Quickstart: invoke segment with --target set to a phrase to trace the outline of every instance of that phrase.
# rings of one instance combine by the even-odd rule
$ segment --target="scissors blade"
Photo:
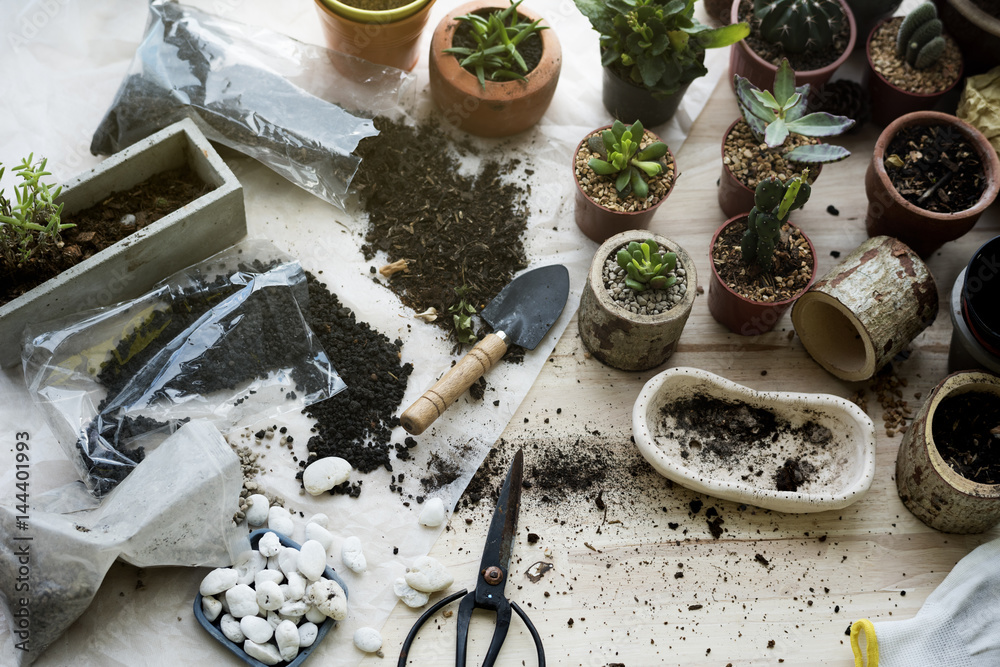
[[[513,541],[516,530],[521,497],[521,486],[523,475],[523,450],[518,450],[514,457],[503,485],[491,523],[481,563],[480,578],[477,589],[499,585],[502,590],[507,577],[511,557]],[[499,568],[503,577],[497,582],[494,577],[489,576],[490,568]]]

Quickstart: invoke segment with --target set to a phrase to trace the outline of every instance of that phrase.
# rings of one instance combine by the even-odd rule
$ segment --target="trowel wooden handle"
[[[400,423],[407,432],[416,435],[420,434],[435,420],[460,396],[500,360],[508,348],[505,336],[494,333],[488,335],[454,366],[433,386],[404,411],[400,418]]]

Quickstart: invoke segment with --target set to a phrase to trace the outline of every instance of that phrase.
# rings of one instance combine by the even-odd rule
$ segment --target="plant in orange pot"
[[[332,50],[358,57],[370,62],[409,71],[416,65],[419,54],[419,40],[434,0],[314,0],[327,44]],[[353,71],[341,71],[346,75],[362,81],[370,74],[370,69],[358,65]],[[350,62],[335,60],[336,67],[343,70],[351,67]]]
[[[497,0],[475,0],[452,11],[436,27],[431,41],[429,68],[431,97],[448,121],[464,131],[481,136],[496,137],[512,135],[526,130],[538,122],[548,107],[554,94],[561,69],[561,48],[557,37],[540,16],[520,6],[523,0],[512,1],[507,7],[497,6]]]

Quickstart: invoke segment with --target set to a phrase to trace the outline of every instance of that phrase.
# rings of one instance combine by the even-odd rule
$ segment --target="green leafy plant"
[[[781,228],[788,219],[791,211],[802,207],[810,197],[811,189],[806,180],[808,176],[808,169],[785,184],[779,179],[769,178],[761,181],[756,188],[754,199],[755,205],[751,210],[748,217],[748,228],[741,240],[742,257],[745,263],[755,263],[763,271],[768,272],[773,269],[775,251],[781,236]]]
[[[13,170],[21,180],[15,187],[16,204],[12,205],[0,189],[0,252],[9,268],[15,269],[23,265],[37,251],[51,244],[56,246],[62,242],[60,232],[75,225],[60,222],[63,205],[55,202],[62,189],[46,183],[41,179],[52,174],[44,170],[48,160],[42,159],[35,165],[32,154]],[[0,163],[0,180],[5,170]]]
[[[944,52],[947,43],[942,35],[944,25],[937,17],[936,6],[931,2],[925,2],[917,7],[904,18],[897,33],[896,46],[896,55],[917,69],[923,69],[936,63]]]
[[[840,31],[846,19],[842,6],[835,0],[754,0],[754,17],[760,20],[758,31],[763,40],[780,45],[786,53],[801,53],[811,51],[822,51],[831,46],[834,38]]]
[[[746,37],[750,31],[748,23],[739,23],[714,29],[700,23],[694,16],[694,0],[575,0],[576,5],[599,34],[603,66],[612,68],[634,83],[650,90],[654,97],[667,97],[707,73],[704,63],[705,49],[729,46]]]
[[[475,48],[453,47],[442,50],[459,58],[460,66],[474,70],[481,86],[485,89],[486,81],[524,80],[529,70],[523,57],[516,49],[525,39],[548,27],[540,25],[541,18],[531,22],[522,20],[516,10],[523,0],[518,0],[501,11],[494,11],[486,17],[471,12],[455,19],[469,25],[470,33],[477,44]]]
[[[465,285],[454,289],[455,293],[459,300],[454,304],[448,308],[448,312],[452,314],[454,327],[456,338],[460,343],[467,344],[473,344],[477,342],[477,337],[474,332],[473,327],[472,318],[477,312],[475,306],[470,303],[467,298],[470,287]]]
[[[737,97],[742,115],[756,137],[770,148],[782,147],[791,134],[813,137],[835,136],[841,134],[855,124],[852,119],[823,112],[806,113],[810,85],[795,87],[795,73],[786,59],[783,59],[776,73],[773,92],[759,90],[741,75],[734,75]],[[783,157],[793,161],[809,163],[826,163],[839,161],[849,156],[850,152],[842,147],[822,143],[811,145],[798,146],[784,153]]]
[[[676,277],[673,273],[676,267],[676,254],[668,251],[661,254],[658,246],[653,239],[640,243],[633,241],[625,248],[619,250],[616,256],[616,260],[619,266],[627,271],[626,285],[635,292],[641,292],[647,289],[665,289],[676,283]]]
[[[603,131],[600,136],[591,137],[588,141],[588,148],[600,157],[590,158],[588,165],[595,173],[602,175],[617,175],[615,185],[618,192],[623,196],[627,196],[630,192],[640,199],[645,199],[649,193],[647,177],[657,176],[665,167],[660,160],[667,154],[668,148],[663,142],[656,141],[641,150],[641,142],[645,131],[639,120],[628,127],[616,120],[610,129]]]

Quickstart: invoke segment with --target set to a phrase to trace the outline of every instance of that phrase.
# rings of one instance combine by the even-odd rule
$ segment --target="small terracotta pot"
[[[674,94],[663,98],[656,98],[650,90],[622,78],[611,67],[603,67],[602,101],[605,107],[613,117],[627,124],[631,124],[637,120],[641,121],[644,127],[653,127],[667,122],[674,116],[689,85],[685,85]]]
[[[877,141],[865,177],[865,186],[868,202],[865,223],[869,237],[884,235],[896,237],[908,245],[922,257],[927,257],[947,242],[957,239],[972,229],[982,213],[994,200],[1000,190],[1000,160],[986,138],[971,125],[951,115],[932,111],[920,111],[905,115],[897,119],[884,129]],[[905,200],[892,185],[884,165],[887,147],[895,135],[904,128],[931,125],[952,125],[975,147],[985,171],[986,188],[978,202],[968,209],[955,213],[938,213],[925,210]]]
[[[527,81],[486,82],[485,91],[475,75],[462,68],[454,55],[443,53],[444,49],[451,47],[453,37],[460,24],[455,17],[482,10],[503,9],[508,6],[499,0],[473,0],[454,9],[438,24],[432,36],[429,58],[430,88],[432,99],[448,121],[464,131],[480,136],[491,137],[507,136],[524,131],[536,124],[544,114],[554,95],[561,69],[561,47],[555,32],[551,27],[538,33],[542,41],[543,52],[540,62],[526,77]],[[520,15],[531,21],[541,19],[539,15],[521,5],[517,10]]]
[[[871,44],[877,30],[891,18],[879,22],[870,32],[866,41],[867,72],[865,76],[870,99],[871,119],[874,123],[884,126],[900,116],[917,111],[932,109],[942,97],[952,91],[962,79],[962,69],[954,83],[945,90],[934,93],[915,93],[902,89],[890,82],[876,70],[872,59]]]
[[[366,60],[373,63],[409,71],[416,65],[419,55],[419,42],[422,31],[435,0],[429,0],[414,12],[399,20],[390,20],[391,12],[362,12],[372,18],[367,22],[361,22],[340,14],[326,5],[323,0],[314,0],[326,42],[330,49]],[[342,74],[356,80],[363,80],[370,73],[370,69],[359,64],[356,68],[346,59],[335,59],[334,64]],[[353,10],[351,16],[359,17],[359,10]]]
[[[684,249],[667,237],[637,230],[616,234],[602,244],[593,258],[582,296],[578,317],[578,326],[582,341],[592,356],[612,367],[628,371],[641,371],[661,365],[673,354],[696,297],[697,276],[694,263]],[[685,271],[686,291],[680,302],[668,311],[657,315],[644,315],[632,313],[619,305],[613,300],[604,286],[603,271],[605,263],[615,255],[618,249],[633,241],[642,242],[651,238],[661,247],[677,254],[677,267]]]
[[[717,240],[726,227],[747,218],[747,213],[742,213],[727,220],[713,235],[709,249],[709,265],[711,269],[711,278],[709,283],[708,302],[709,310],[716,321],[725,326],[732,332],[741,335],[759,335],[770,331],[789,307],[808,289],[808,285],[789,299],[775,302],[758,302],[747,299],[730,288],[721,278],[716,270],[713,254]],[[810,270],[815,277],[816,265],[816,251],[808,237],[802,232],[811,252],[813,264]],[[789,223],[792,228],[802,230]]]
[[[934,0],[938,13],[947,33],[953,36],[962,52],[968,74],[976,74],[984,72],[1000,64],[1000,17],[991,16],[970,0]]]
[[[575,198],[575,222],[586,236],[595,242],[602,243],[611,237],[625,231],[647,229],[657,209],[672,192],[680,173],[673,155],[669,149],[664,159],[669,158],[668,162],[672,162],[674,166],[673,182],[665,195],[658,201],[647,209],[629,212],[617,211],[608,208],[594,201],[582,189],[576,175],[576,156],[593,131],[581,140],[574,151],[571,166],[576,187]],[[594,131],[600,132],[612,126],[608,125]],[[658,136],[652,133],[659,140]]]
[[[903,437],[896,460],[896,478],[898,493],[905,506],[919,519],[927,525],[942,532],[968,534],[985,532],[1000,522],[1000,485],[989,485],[977,483],[960,475],[943,460],[934,442],[932,427],[937,408],[946,397],[971,391],[993,394],[1000,402],[1000,377],[985,372],[967,371],[949,375],[934,388]]]
[[[744,39],[732,46],[730,50],[729,73],[730,83],[732,87],[734,75],[739,74],[747,79],[759,90],[772,90],[777,67],[762,58],[751,49]],[[844,0],[839,0],[849,25],[849,41],[844,51],[836,61],[820,69],[795,72],[795,85],[811,84],[812,92],[827,82],[840,65],[844,63],[853,50],[857,37],[857,31],[854,17]],[[739,0],[734,0],[731,15],[732,24],[739,22]]]

